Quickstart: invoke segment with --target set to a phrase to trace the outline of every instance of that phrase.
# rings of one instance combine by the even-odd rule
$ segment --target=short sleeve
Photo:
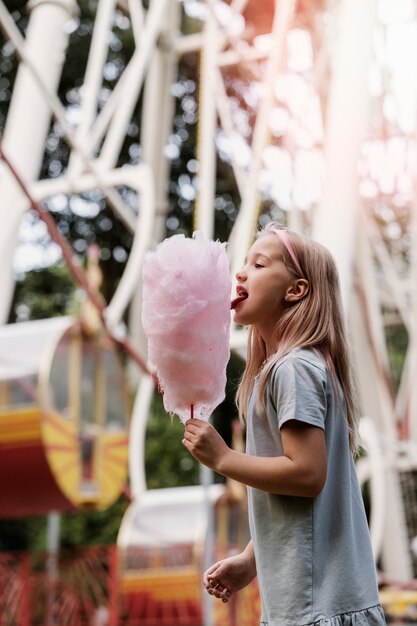
[[[290,420],[297,420],[324,429],[327,410],[327,373],[321,363],[317,364],[303,356],[295,354],[278,363],[272,371],[269,388],[270,400],[273,408],[276,412],[279,428],[286,422]]]

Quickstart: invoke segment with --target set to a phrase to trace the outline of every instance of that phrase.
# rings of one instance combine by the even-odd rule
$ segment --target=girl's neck
[[[272,355],[276,353],[278,349],[280,339],[279,338],[279,325],[277,320],[265,320],[261,323],[257,323],[251,326],[256,331],[257,335],[261,338],[264,345],[265,351],[265,360],[269,359]]]
[[[266,359],[268,359],[277,351],[278,343],[276,336],[272,333],[273,332],[267,334],[265,333],[261,333],[261,335],[265,345],[266,355]]]

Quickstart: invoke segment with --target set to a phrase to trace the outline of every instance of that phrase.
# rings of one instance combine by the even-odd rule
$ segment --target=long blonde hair
[[[258,406],[261,410],[265,408],[265,391],[269,374],[277,361],[286,354],[297,347],[315,349],[323,355],[333,384],[339,381],[346,401],[350,449],[355,453],[358,448],[358,420],[359,414],[356,390],[353,383],[346,332],[342,310],[338,273],[333,257],[325,247],[311,239],[277,223],[272,222],[257,234],[257,238],[273,232],[282,245],[283,262],[293,277],[306,279],[309,284],[308,293],[300,300],[292,304],[277,322],[274,330],[278,343],[278,350],[267,359],[266,346],[258,330],[252,325],[249,330],[246,366],[238,390],[236,399],[240,417],[244,422],[255,377],[260,372]]]

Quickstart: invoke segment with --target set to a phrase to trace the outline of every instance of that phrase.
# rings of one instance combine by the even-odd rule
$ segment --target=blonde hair
[[[311,239],[277,223],[272,222],[257,234],[257,239],[273,232],[282,244],[283,262],[293,277],[306,279],[309,284],[309,290],[303,298],[292,304],[277,322],[274,331],[278,341],[278,350],[267,359],[266,346],[258,330],[252,325],[249,330],[246,366],[238,390],[236,400],[241,420],[245,420],[249,400],[256,374],[260,373],[259,384],[258,409],[265,409],[265,391],[269,374],[278,360],[295,348],[309,348],[320,352],[324,358],[337,395],[337,380],[342,388],[347,407],[347,420],[350,448],[354,454],[358,450],[358,420],[359,414],[356,390],[353,382],[341,300],[338,273],[333,257],[325,247]]]

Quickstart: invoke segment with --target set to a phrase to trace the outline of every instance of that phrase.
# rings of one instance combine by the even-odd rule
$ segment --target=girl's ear
[[[309,282],[305,279],[295,279],[290,285],[287,289],[285,296],[285,301],[290,302],[297,302],[304,298],[308,294],[309,290]]]

